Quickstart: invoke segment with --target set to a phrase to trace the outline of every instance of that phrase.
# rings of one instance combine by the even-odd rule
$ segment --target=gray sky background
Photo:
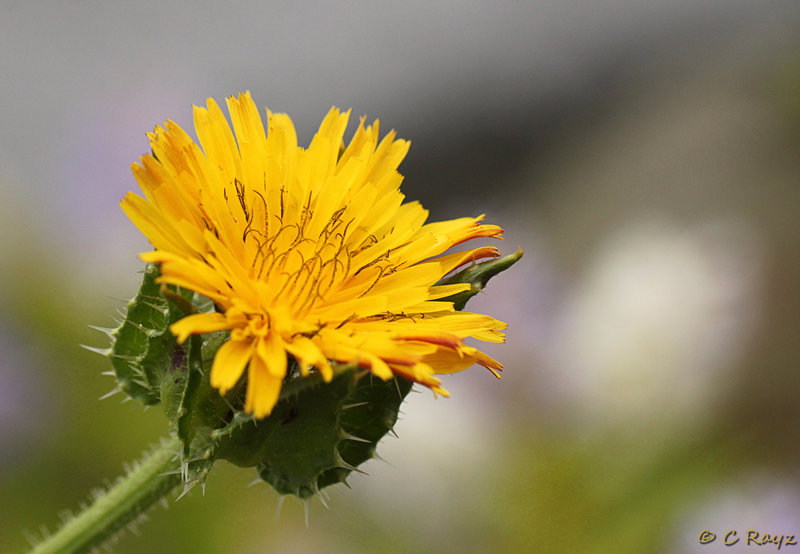
[[[334,104],[377,118],[414,142],[413,152],[427,152],[457,133],[500,132],[517,124],[537,105],[591,93],[594,79],[605,72],[644,67],[687,47],[790,10],[785,3],[741,0],[602,0],[586,2],[538,0],[526,2],[147,2],[5,2],[0,23],[0,102],[0,164],[5,210],[31,212],[37,222],[22,235],[38,234],[43,242],[66,250],[77,240],[110,256],[116,248],[105,240],[111,233],[127,247],[138,238],[115,205],[127,190],[136,188],[128,166],[147,150],[145,132],[170,117],[191,131],[191,104],[249,89],[259,105],[290,113],[298,128],[301,144],[307,143],[323,114]]]

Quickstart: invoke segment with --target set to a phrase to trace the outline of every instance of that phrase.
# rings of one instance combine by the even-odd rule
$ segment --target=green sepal
[[[233,417],[234,405],[210,384],[210,368],[217,350],[228,337],[228,332],[217,332],[203,335],[190,337],[183,346],[188,348],[188,353],[186,370],[175,376],[173,380],[162,382],[162,400],[166,414],[176,425],[177,436],[180,440],[184,458],[188,458],[195,436],[200,430],[204,430],[206,434],[213,429],[226,425]],[[237,387],[235,391],[226,396],[233,398],[239,395],[241,387]],[[234,400],[234,404],[242,404]]]
[[[180,359],[180,363],[175,365],[173,370],[170,375],[162,374],[163,379],[158,384],[160,394],[160,400],[165,414],[169,420],[175,422],[180,418],[183,412],[181,406],[190,375],[190,359],[193,341],[189,340],[182,345],[175,343],[174,347],[175,357],[176,360]]]
[[[175,426],[185,457],[198,427],[220,427],[230,421],[230,404],[210,385],[208,371],[203,368],[210,368],[217,350],[227,339],[228,332],[220,332],[191,337],[182,344],[178,344],[176,338],[169,330],[169,326],[189,314],[213,310],[213,304],[207,299],[189,290],[155,283],[160,271],[156,264],[146,264],[141,286],[135,298],[128,302],[124,320],[118,328],[110,332],[113,341],[109,353],[120,388],[130,396],[147,405],[161,403],[164,413]]]
[[[361,440],[346,440],[341,442],[338,451],[344,462],[355,468],[372,458],[377,457],[377,444],[388,432],[392,431],[397,421],[401,404],[412,388],[413,382],[398,376],[386,382],[367,373],[361,379],[342,408],[341,427],[350,437],[357,437]],[[318,483],[319,489],[344,481],[351,469],[335,467],[319,476]]]
[[[351,366],[338,367],[332,382],[325,383],[319,375],[295,378],[284,384],[279,401],[269,416],[259,420],[239,412],[229,425],[212,433],[214,459],[226,460],[243,467],[256,467],[261,478],[272,485],[278,493],[307,498],[326,486],[344,481],[351,471],[375,455],[376,444],[395,424],[399,407],[411,387],[411,382],[397,378],[385,382]]]
[[[202,385],[203,375],[201,352],[203,339],[199,336],[192,336],[189,340],[189,352],[187,370],[183,379],[185,383],[177,412],[177,434],[181,442],[183,458],[188,458],[191,444],[195,430],[193,423],[194,410],[197,404],[197,393]]]
[[[127,310],[119,327],[110,332],[112,339],[109,355],[120,388],[131,397],[147,405],[160,403],[163,393],[162,384],[174,379],[186,370],[187,352],[175,339],[168,329],[170,325],[185,315],[182,311],[165,299],[160,290],[161,286],[155,282],[159,272],[157,265],[149,264],[145,268],[142,284],[136,296],[127,303]],[[194,292],[171,287],[172,292],[188,300],[194,296]]]
[[[444,285],[464,283],[468,283],[472,286],[469,290],[441,299],[441,301],[449,301],[454,303],[454,309],[463,310],[468,300],[481,291],[492,277],[509,268],[524,255],[521,249],[515,253],[472,265],[445,278],[436,283],[436,285]]]
[[[202,346],[200,352],[202,373],[199,385],[194,394],[194,406],[192,410],[192,418],[195,426],[216,429],[228,423],[233,416],[233,411],[242,407],[244,402],[245,382],[241,383],[224,396],[220,395],[219,390],[210,385],[210,372],[216,352],[229,339],[229,331],[220,331],[202,335]]]

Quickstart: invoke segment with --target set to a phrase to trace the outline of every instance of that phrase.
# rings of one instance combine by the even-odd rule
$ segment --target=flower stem
[[[164,441],[91,505],[82,512],[68,521],[56,532],[34,547],[30,554],[73,553],[86,552],[98,547],[135,521],[155,503],[181,484],[179,449],[179,441],[174,438]]]

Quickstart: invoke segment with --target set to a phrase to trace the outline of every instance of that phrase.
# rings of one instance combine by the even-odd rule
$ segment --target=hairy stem
[[[56,532],[34,547],[30,554],[73,553],[85,552],[96,548],[118,533],[148,510],[153,504],[161,499],[181,484],[179,451],[180,447],[177,438],[164,441],[126,475],[118,480],[105,494],[82,512],[68,521]]]

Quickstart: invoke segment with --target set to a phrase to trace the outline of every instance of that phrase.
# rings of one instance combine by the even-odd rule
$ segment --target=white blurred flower
[[[690,226],[651,220],[627,225],[606,240],[568,295],[551,346],[550,358],[568,391],[591,419],[609,420],[615,424],[631,418],[660,421],[707,411],[730,377],[725,373],[741,355],[754,322],[761,265],[758,238],[754,230],[738,222],[719,221]]]

